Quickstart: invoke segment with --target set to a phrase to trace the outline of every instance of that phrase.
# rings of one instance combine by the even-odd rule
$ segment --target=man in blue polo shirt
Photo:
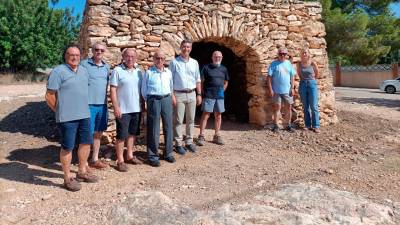
[[[172,115],[173,117],[172,100],[171,95],[173,91],[173,85],[172,74],[169,69],[164,67],[165,55],[161,50],[155,52],[153,59],[154,65],[147,70],[144,76],[142,84],[142,97],[146,100],[147,110],[147,148],[149,164],[154,167],[160,166],[158,153],[160,130],[160,118],[162,119],[163,125],[164,140],[165,146],[164,155],[163,159],[170,163],[174,163],[175,159],[172,154],[173,146],[173,138]]]
[[[92,137],[90,133],[90,119],[88,95],[88,73],[86,69],[79,65],[80,61],[80,49],[75,44],[67,47],[64,55],[65,63],[54,68],[49,76],[47,84],[46,101],[50,108],[55,111],[56,121],[61,133],[61,144],[60,159],[64,175],[64,186],[67,190],[74,191],[80,190],[81,186],[77,181],[91,182],[95,182],[99,179],[92,174],[88,173],[87,168],[87,161],[90,150],[90,144],[92,144]],[[79,144],[78,151],[79,165],[76,179],[71,177],[70,172],[72,153],[77,135]]]
[[[204,98],[202,107],[203,113],[200,122],[200,133],[197,144],[202,147],[205,144],[204,131],[206,127],[208,119],[211,113],[214,113],[215,121],[215,133],[213,138],[213,142],[222,146],[224,143],[219,131],[220,131],[222,120],[222,114],[225,110],[224,103],[224,93],[228,85],[229,76],[228,73],[227,68],[222,65],[221,64],[223,57],[221,51],[214,51],[212,55],[212,62],[204,67],[201,72],[201,76],[203,93]]]
[[[101,138],[103,133],[107,128],[108,113],[107,104],[107,91],[108,83],[109,79],[110,67],[103,59],[104,53],[106,51],[106,47],[102,43],[97,43],[92,46],[93,57],[82,61],[81,65],[86,68],[89,74],[89,103],[91,123],[90,129],[93,136],[93,146],[92,159],[89,163],[90,166],[97,169],[102,169],[108,166],[105,162],[98,160],[100,145]]]
[[[294,84],[294,78],[296,73],[290,61],[286,59],[288,51],[285,47],[280,47],[278,50],[278,60],[273,61],[269,67],[267,79],[268,79],[268,87],[269,93],[273,103],[274,125],[272,129],[273,132],[278,132],[279,130],[278,124],[279,118],[279,113],[283,103],[282,112],[284,114],[283,119],[283,124],[286,130],[290,132],[294,132],[294,129],[291,124],[291,105],[293,104]]]
[[[140,133],[141,103],[141,96],[140,94],[142,77],[142,73],[140,69],[135,67],[137,59],[137,53],[135,49],[131,48],[127,48],[122,53],[123,63],[115,68],[113,70],[110,82],[111,87],[110,90],[111,98],[114,109],[114,113],[116,120],[117,138],[116,142],[117,166],[117,170],[121,172],[127,172],[129,167],[125,164],[124,153],[124,144],[126,141],[127,151],[127,158],[126,162],[133,164],[141,164],[142,162],[133,155],[135,139]]]

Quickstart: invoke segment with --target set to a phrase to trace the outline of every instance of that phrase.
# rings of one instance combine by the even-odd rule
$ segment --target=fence
[[[399,68],[398,64],[394,64],[390,65],[388,64],[365,66],[357,66],[359,65],[351,66],[342,66],[339,64],[334,65],[336,66],[331,66],[330,68],[333,75],[333,82],[335,86],[353,87],[364,88],[379,88],[379,84],[384,80],[393,79],[399,76]]]

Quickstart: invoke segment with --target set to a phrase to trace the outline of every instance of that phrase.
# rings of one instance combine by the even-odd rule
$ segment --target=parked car
[[[380,85],[380,90],[390,94],[394,94],[396,91],[400,91],[400,77],[397,78],[393,80],[386,80],[381,82]]]

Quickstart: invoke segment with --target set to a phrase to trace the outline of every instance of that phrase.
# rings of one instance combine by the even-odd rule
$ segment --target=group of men
[[[198,62],[189,55],[192,49],[191,41],[183,40],[180,46],[181,54],[169,63],[168,69],[165,66],[166,55],[159,49],[153,54],[153,65],[144,73],[137,64],[138,55],[135,49],[127,48],[122,51],[122,63],[111,71],[109,65],[103,60],[104,54],[107,50],[104,44],[98,43],[92,46],[93,57],[81,61],[81,53],[79,47],[75,45],[68,46],[64,53],[65,63],[54,68],[49,77],[47,85],[46,102],[56,115],[56,121],[60,131],[61,143],[60,159],[64,175],[64,187],[71,191],[77,191],[81,189],[80,182],[98,182],[98,177],[91,173],[89,167],[100,169],[108,167],[106,163],[99,160],[100,139],[108,124],[107,91],[110,85],[110,93],[116,124],[117,133],[115,147],[117,158],[116,170],[123,172],[128,171],[127,163],[136,164],[144,163],[134,155],[134,147],[136,138],[140,133],[141,113],[147,110],[147,148],[148,164],[154,167],[160,167],[160,157],[158,153],[161,119],[163,130],[165,147],[162,157],[165,161],[172,163],[176,161],[173,155],[173,143],[175,139],[175,149],[178,154],[184,155],[187,151],[196,152],[196,146],[193,141],[196,106],[201,105],[203,112],[200,123],[200,133],[197,144],[201,146],[205,144],[204,131],[210,114],[215,113],[215,134],[212,142],[219,144],[224,144],[220,134],[221,120],[221,115],[224,111],[224,92],[227,88],[229,77],[227,69],[221,65],[222,55],[221,51],[215,51],[212,55],[212,63],[206,65],[200,74]],[[70,170],[73,150],[75,143],[79,143],[78,150],[79,165],[76,179],[71,176]],[[184,137],[182,129],[185,116],[186,130]],[[91,160],[88,162],[91,146],[93,151]],[[126,145],[126,155],[124,150]]]

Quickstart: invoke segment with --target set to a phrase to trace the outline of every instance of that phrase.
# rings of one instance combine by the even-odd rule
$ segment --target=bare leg
[[[273,116],[274,116],[273,120],[275,125],[278,125],[279,118],[280,108],[280,104],[273,104]]]
[[[284,104],[283,108],[284,114],[283,122],[285,126],[290,125],[291,121],[292,112],[291,111],[291,105],[289,104]]]
[[[210,113],[206,112],[203,112],[201,117],[200,124],[200,135],[204,135],[204,131],[206,127],[208,119],[209,119]]]
[[[124,151],[124,142],[126,141],[118,139],[117,138],[115,146],[117,158],[117,163],[125,162],[124,161],[123,153]]]
[[[88,144],[80,144],[78,149],[78,153],[79,163],[78,173],[83,174],[85,174],[87,171],[87,161],[90,151],[90,145]]]
[[[96,132],[94,135],[93,147],[92,160],[94,162],[96,162],[98,160],[100,145],[101,138],[103,133],[101,132]]]
[[[214,125],[215,131],[215,135],[219,135],[220,127],[221,129],[222,119],[222,114],[218,112],[214,112],[215,121]]]
[[[70,175],[70,171],[72,156],[72,151],[68,151],[68,150],[61,149],[60,154],[60,160],[62,168],[64,175],[64,179],[65,181],[69,181],[71,176]]]
[[[127,145],[127,159],[132,159],[133,157],[134,148],[134,144],[136,140],[136,136],[132,135],[129,135],[126,141]]]

